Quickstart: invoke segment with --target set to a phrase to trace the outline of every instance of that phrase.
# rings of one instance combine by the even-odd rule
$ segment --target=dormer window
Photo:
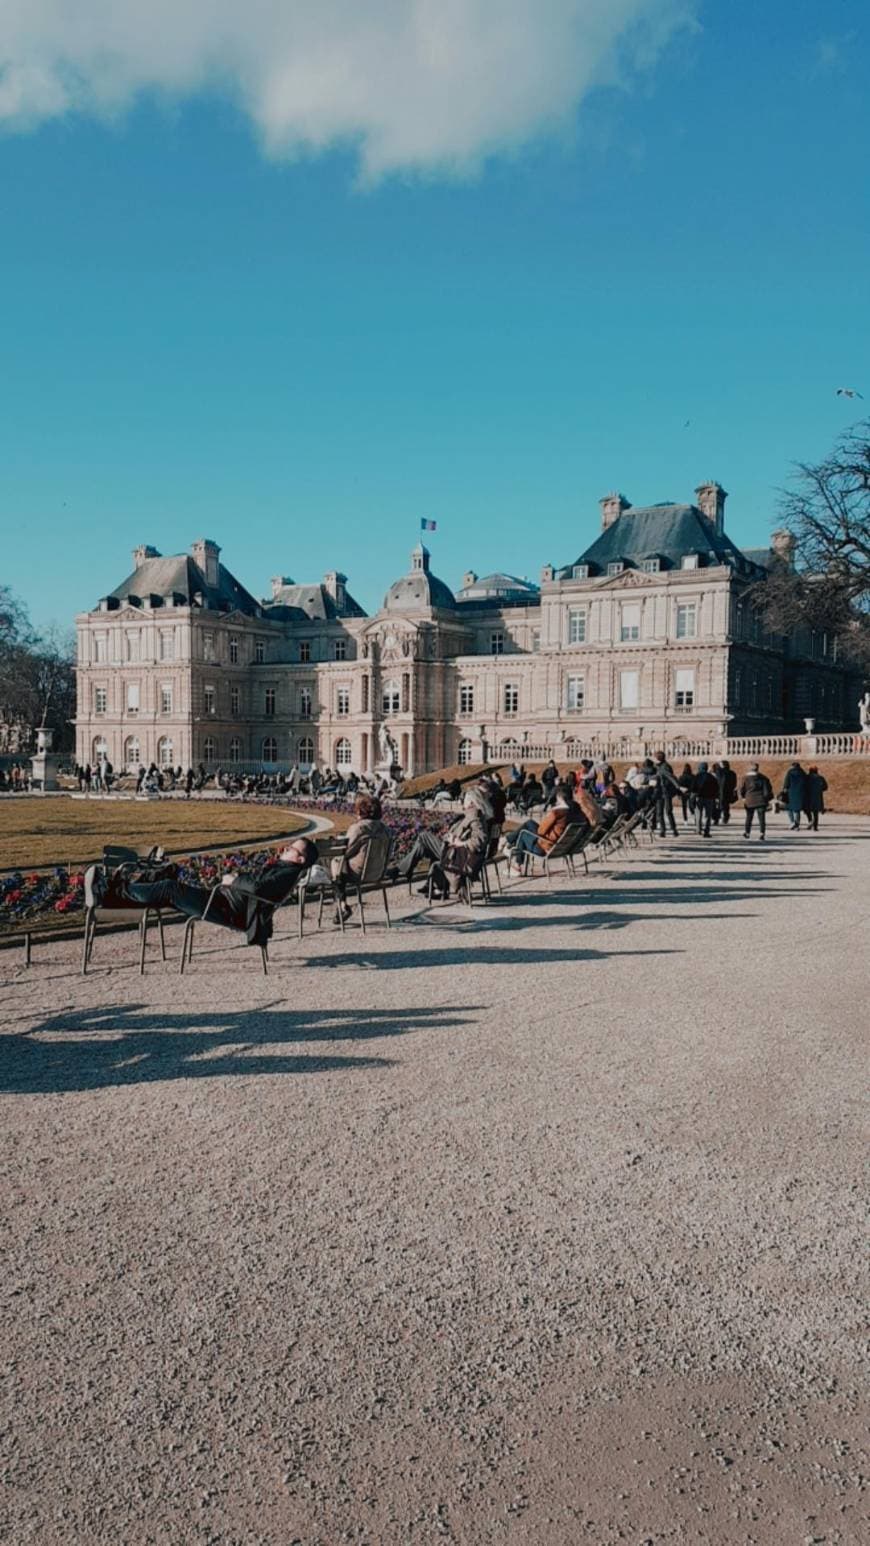
[[[661,566],[661,559],[657,556],[645,558],[642,562],[642,571],[648,573],[656,573],[660,572]]]
[[[571,577],[576,580],[584,580],[589,578],[589,564],[579,564],[572,567]]]
[[[682,568],[691,570],[699,568],[699,557],[698,553],[689,553],[682,556]]]
[[[607,564],[607,572],[608,576],[613,576],[621,574],[625,569],[625,563],[621,560],[615,560]]]

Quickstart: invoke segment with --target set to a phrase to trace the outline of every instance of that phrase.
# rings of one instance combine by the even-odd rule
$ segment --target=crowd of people
[[[6,769],[0,768],[0,792],[11,793],[28,793],[31,788],[31,770],[29,764],[20,764],[16,762]]]

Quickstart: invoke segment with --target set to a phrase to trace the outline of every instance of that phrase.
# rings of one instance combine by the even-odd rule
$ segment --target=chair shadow
[[[475,1023],[469,1017],[479,1006],[459,1006],[451,1009],[278,1011],[262,1008],[242,1011],[162,1012],[143,1004],[64,1012],[49,1016],[25,1032],[4,1036],[0,1094],[64,1093],[179,1079],[349,1071],[393,1066],[395,1060],[379,1056],[339,1056],[322,1053],[282,1055],[264,1049],[309,1043],[353,1042],[403,1036],[431,1029],[454,1029]]]

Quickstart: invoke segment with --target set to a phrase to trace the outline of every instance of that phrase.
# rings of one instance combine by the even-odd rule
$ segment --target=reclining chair
[[[166,954],[162,912],[158,909],[143,907],[119,895],[109,898],[108,905],[104,905],[97,883],[100,872],[107,876],[122,865],[141,863],[143,858],[136,850],[116,845],[108,845],[104,848],[102,864],[91,864],[86,870],[84,876],[85,916],[81,965],[81,974],[85,976],[92,957],[98,923],[111,924],[138,922],[140,940],[139,959],[139,974],[144,975],[148,927],[151,920],[156,920],[162,960],[166,961]]]

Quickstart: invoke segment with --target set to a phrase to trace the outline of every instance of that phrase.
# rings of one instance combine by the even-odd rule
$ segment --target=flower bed
[[[59,866],[49,871],[28,873],[17,871],[0,878],[0,932],[8,933],[34,923],[42,925],[82,911],[84,904],[84,873]],[[180,876],[185,882],[211,887],[229,870],[242,870],[255,876],[275,864],[285,842],[252,852],[239,849],[219,852],[196,852],[177,860]],[[383,819],[395,838],[395,853],[399,858],[409,850],[421,830],[442,831],[454,817],[436,813],[387,809]],[[294,801],[293,809],[351,813],[352,805],[345,803],[331,806],[320,801]]]

